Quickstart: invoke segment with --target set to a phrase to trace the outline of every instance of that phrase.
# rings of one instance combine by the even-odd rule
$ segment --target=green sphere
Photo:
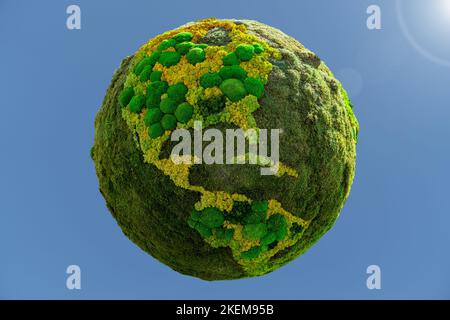
[[[206,19],[171,30],[151,39],[133,55],[124,59],[114,75],[95,121],[95,138],[92,153],[101,192],[112,215],[126,236],[150,255],[180,273],[208,280],[236,279],[267,274],[294,260],[306,251],[333,226],[349,194],[355,172],[356,146],[359,127],[346,92],[338,80],[318,57],[294,39],[274,28],[255,21]],[[267,159],[260,155],[257,162],[215,164],[174,162],[171,153],[178,144],[170,139],[173,133],[180,129],[194,136],[194,124],[202,122],[203,130],[214,129],[225,137],[227,129],[253,129],[258,132],[280,130],[278,171],[272,175],[261,175],[261,168],[267,165]],[[203,149],[212,142],[204,140]]]

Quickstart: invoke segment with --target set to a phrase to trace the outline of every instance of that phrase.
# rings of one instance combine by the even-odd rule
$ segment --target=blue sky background
[[[73,299],[85,298],[208,299],[285,299],[348,298],[365,299],[418,298],[450,298],[450,206],[449,202],[450,158],[450,68],[434,63],[419,53],[406,38],[399,25],[393,1],[372,0],[320,1],[316,0],[244,1],[11,1],[0,0],[0,151],[0,298],[50,298]],[[178,274],[146,254],[125,237],[107,210],[99,191],[93,163],[88,155],[94,136],[94,119],[112,75],[123,57],[132,53],[151,37],[190,21],[212,16],[255,19],[281,29],[318,54],[343,83],[350,93],[361,128],[358,147],[357,172],[351,194],[334,228],[303,256],[279,270],[263,277],[233,281],[209,282]],[[404,13],[418,39],[423,39],[428,49],[449,60],[448,38],[423,28],[414,28],[420,21],[421,10]],[[370,31],[366,28],[366,7],[373,2],[382,8],[382,30]],[[67,31],[65,9],[70,4],[79,4],[82,11],[82,30]],[[82,290],[66,290],[66,266],[78,264],[82,271]],[[382,290],[366,289],[366,267],[372,264],[380,265],[382,273]]]

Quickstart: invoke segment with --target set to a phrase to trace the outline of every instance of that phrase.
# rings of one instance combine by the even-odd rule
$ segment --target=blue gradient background
[[[397,20],[393,0],[311,1],[233,1],[0,1],[0,151],[0,298],[102,298],[195,299],[199,298],[278,299],[355,298],[360,299],[423,298],[450,298],[450,207],[449,203],[450,125],[450,69],[434,64],[418,54],[401,33]],[[89,156],[94,134],[94,119],[112,75],[123,57],[132,53],[149,38],[187,22],[212,16],[255,19],[281,29],[318,54],[349,90],[361,128],[358,148],[357,173],[351,194],[334,228],[303,256],[275,272],[262,277],[233,281],[207,282],[176,273],[142,251],[125,237],[107,210],[99,191],[93,163]],[[383,30],[370,32],[366,27],[366,7],[374,2],[382,7]],[[82,9],[82,29],[77,31],[66,30],[66,6],[77,3]],[[82,273],[82,290],[66,290],[66,267],[71,264],[81,265]],[[366,268],[373,263],[382,268],[382,290],[366,289]]]

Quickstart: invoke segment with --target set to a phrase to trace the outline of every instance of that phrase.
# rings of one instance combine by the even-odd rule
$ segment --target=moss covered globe
[[[95,121],[95,139],[91,154],[95,164],[101,192],[111,213],[127,237],[149,254],[178,272],[208,280],[236,279],[266,274],[297,258],[315,243],[335,222],[348,196],[354,175],[358,124],[345,90],[321,60],[297,41],[276,29],[256,21],[207,19],[185,25],[152,38],[131,56],[124,59],[114,75]],[[210,164],[174,163],[170,156],[173,145],[170,134],[177,129],[193,130],[195,121],[201,121],[204,128],[215,128],[224,132],[227,128],[256,129],[281,129],[279,141],[279,169],[275,175],[260,175],[260,164]]]

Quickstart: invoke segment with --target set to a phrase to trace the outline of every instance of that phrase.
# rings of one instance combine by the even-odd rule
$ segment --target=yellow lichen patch
[[[279,161],[279,166],[276,175],[277,176],[279,177],[285,174],[289,176],[297,178],[298,177],[298,173],[296,169],[290,167],[280,162]]]
[[[261,55],[257,55],[249,61],[245,61],[240,63],[240,66],[246,70],[248,74],[249,77],[259,78],[264,84],[268,82],[268,77],[272,69],[272,64],[265,59]]]
[[[278,213],[283,215],[290,224],[294,223],[294,222],[306,227],[308,224],[308,222],[296,216],[284,209],[282,207],[281,203],[276,200],[272,199],[268,201],[268,214],[267,212],[268,217],[269,217],[274,214]]]
[[[227,101],[225,109],[221,119],[224,121],[225,119],[235,125],[245,130],[252,128],[256,128],[256,122],[252,114],[255,111],[259,108],[259,104],[256,97],[252,95],[248,95],[237,102]]]
[[[204,89],[204,98],[207,99],[214,97],[221,96],[222,94],[221,90],[217,87],[211,87],[213,88],[208,88]]]
[[[170,159],[161,159],[153,162],[154,165],[166,175],[168,175],[174,183],[176,185],[183,188],[191,190],[198,189],[189,184],[189,169],[192,165],[183,163],[176,164]],[[199,190],[195,190],[202,192],[204,188],[198,187]]]
[[[221,191],[212,192],[206,191],[202,193],[200,201],[195,204],[195,209],[200,211],[208,207],[215,207],[222,211],[227,212],[231,212],[233,205],[234,201],[250,201],[245,195],[236,194],[231,194]]]

